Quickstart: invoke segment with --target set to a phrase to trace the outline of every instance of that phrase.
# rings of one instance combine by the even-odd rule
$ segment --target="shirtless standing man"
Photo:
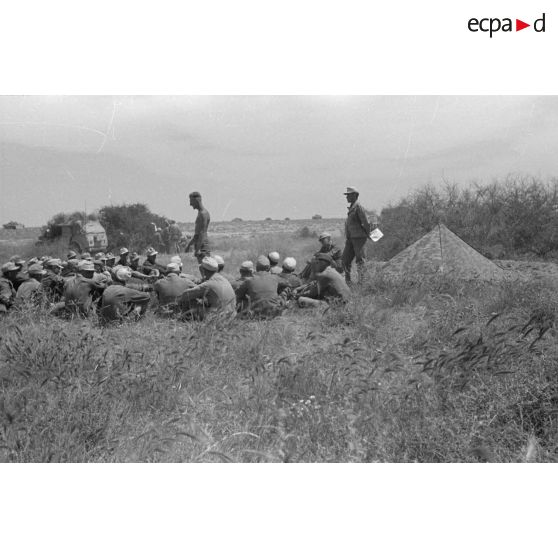
[[[186,247],[185,252],[188,253],[193,243],[194,246],[194,254],[200,264],[205,256],[210,256],[209,243],[207,231],[210,220],[210,215],[206,208],[202,205],[202,198],[200,193],[196,191],[189,194],[189,203],[192,208],[198,211],[198,214],[195,223],[195,228],[194,235]]]

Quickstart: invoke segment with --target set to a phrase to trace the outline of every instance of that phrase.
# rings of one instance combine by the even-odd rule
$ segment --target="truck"
[[[84,226],[81,220],[72,220],[64,223],[52,225],[44,229],[42,234],[39,239],[39,244],[42,244],[55,241],[60,241],[67,246],[68,249],[81,253],[85,251],[94,252],[105,251],[108,246],[108,241],[106,231],[99,221],[93,220],[88,220]]]

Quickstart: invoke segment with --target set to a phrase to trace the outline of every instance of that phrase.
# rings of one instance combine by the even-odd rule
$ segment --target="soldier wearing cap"
[[[340,273],[334,269],[334,261],[329,254],[318,254],[312,261],[312,267],[311,282],[299,288],[297,293],[299,306],[304,307],[313,307],[328,303],[334,300],[338,300],[346,303],[350,297],[350,290]]]
[[[236,292],[237,303],[242,309],[241,317],[252,318],[272,318],[281,314],[286,307],[285,300],[279,294],[280,289],[289,287],[288,283],[282,278],[269,272],[270,268],[270,264],[269,259],[265,256],[258,256],[256,263],[256,271],[253,277],[246,279],[239,287]]]
[[[60,259],[52,258],[47,260],[43,263],[46,272],[41,281],[45,295],[52,302],[57,303],[62,299],[64,288],[64,280],[61,275],[62,267],[62,263]]]
[[[46,273],[40,264],[34,264],[28,267],[28,278],[20,285],[15,298],[15,305],[20,307],[27,303],[28,304],[37,304],[40,302],[44,292],[41,281]]]
[[[275,274],[280,274],[282,270],[282,268],[280,264],[279,265],[280,259],[280,255],[277,251],[272,251],[267,256],[269,260],[270,264],[270,273]]]
[[[190,279],[181,276],[180,265],[176,262],[171,261],[167,266],[167,276],[158,280],[154,285],[154,290],[157,294],[159,305],[159,313],[165,315],[170,315],[178,310],[178,300],[183,293],[187,290],[196,287],[196,284]]]
[[[185,252],[188,253],[192,244],[194,247],[194,254],[200,263],[205,256],[210,256],[208,233],[208,228],[210,221],[210,215],[206,208],[202,205],[202,198],[200,193],[196,191],[189,194],[189,204],[193,209],[198,211],[198,214],[195,223],[194,235],[186,247]]]
[[[149,247],[146,252],[146,259],[143,263],[141,268],[141,272],[145,275],[152,275],[154,270],[161,274],[166,272],[166,266],[161,265],[156,262],[156,258],[158,253],[153,247]]]
[[[171,263],[177,263],[179,270],[179,277],[184,278],[182,279],[187,279],[195,284],[199,284],[201,281],[199,278],[191,274],[183,273],[183,263],[179,255],[175,255],[171,257]]]
[[[202,282],[198,285],[185,291],[177,301],[186,319],[203,319],[207,314],[222,313],[229,316],[233,316],[236,314],[235,293],[229,281],[218,272],[218,264],[213,257],[206,256],[202,260],[200,267],[200,272],[202,275]]]
[[[78,260],[78,255],[74,250],[70,250],[67,255],[67,261],[74,260]]]
[[[106,285],[93,279],[95,271],[94,264],[86,260],[83,260],[79,263],[76,275],[68,279],[65,284],[63,296],[64,300],[55,306],[52,311],[55,315],[64,311],[69,314],[73,315],[88,316],[94,308],[93,301],[94,296],[101,294],[106,287]]]
[[[329,254],[334,261],[334,267],[338,272],[343,273],[344,270],[342,260],[342,252],[332,241],[331,233],[326,232],[322,232],[318,239],[321,245],[320,249],[312,256],[314,258],[321,253]],[[311,260],[309,260],[303,270],[299,275],[300,278],[306,281],[310,279],[311,273]]]
[[[126,319],[133,319],[138,320],[146,313],[150,298],[149,292],[154,288],[150,285],[130,285],[126,283],[131,279],[132,275],[131,269],[125,266],[116,266],[115,279],[114,283],[104,289],[100,304],[100,318],[103,323],[120,322]]]
[[[16,292],[13,286],[12,281],[15,277],[18,271],[18,267],[11,261],[2,265],[0,280],[0,315],[5,314],[12,306],[16,296]]]
[[[23,267],[25,264],[25,260],[20,256],[15,255],[11,259],[12,263],[18,268],[18,270],[13,279],[12,284],[16,292],[21,284],[28,279],[28,274],[23,271]]]
[[[128,258],[129,251],[126,247],[122,247],[119,251],[119,259],[116,265],[128,266],[129,265]]]
[[[93,261],[95,272],[93,276],[95,280],[108,286],[113,282],[113,274],[105,268],[105,264],[106,260],[98,259]]]
[[[247,260],[241,263],[239,270],[240,276],[231,283],[236,293],[241,284],[249,278],[253,277],[254,273],[254,265],[252,261]]]
[[[278,292],[287,298],[290,298],[292,290],[298,288],[303,284],[299,277],[296,276],[294,272],[296,268],[297,263],[295,258],[291,257],[284,258],[282,265],[282,269],[278,276],[284,280],[288,285],[288,287],[280,287]]]
[[[359,282],[362,282],[365,272],[365,245],[371,231],[371,226],[367,218],[365,211],[358,201],[359,193],[356,189],[348,187],[344,194],[349,204],[348,215],[345,224],[345,236],[346,240],[342,258],[346,282],[351,284],[351,271],[352,263],[355,258],[359,276]]]

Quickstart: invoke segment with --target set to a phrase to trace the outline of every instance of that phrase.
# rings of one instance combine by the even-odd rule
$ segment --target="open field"
[[[558,301],[554,264],[503,262],[504,267],[520,269],[499,285],[468,283],[438,277],[428,282],[386,279],[372,262],[368,282],[357,289],[349,306],[322,311],[291,308],[280,318],[268,322],[185,323],[155,318],[151,313],[141,322],[103,329],[93,320],[64,321],[48,317],[43,309],[10,314],[0,325],[0,461],[411,461],[557,461],[558,361],[554,323]],[[297,257],[300,266],[315,247],[315,240],[274,233],[248,239],[223,237],[214,248],[229,262],[225,271],[234,277],[239,261],[272,249]],[[196,271],[193,258],[185,258],[189,271]]]

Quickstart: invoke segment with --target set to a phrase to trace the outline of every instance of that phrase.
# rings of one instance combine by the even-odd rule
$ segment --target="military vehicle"
[[[39,240],[39,244],[55,241],[62,241],[62,243],[67,245],[68,249],[74,250],[79,253],[86,251],[92,252],[105,251],[108,246],[108,241],[106,231],[99,221],[89,220],[83,225],[81,220],[73,220],[68,222],[54,225],[44,230]]]

